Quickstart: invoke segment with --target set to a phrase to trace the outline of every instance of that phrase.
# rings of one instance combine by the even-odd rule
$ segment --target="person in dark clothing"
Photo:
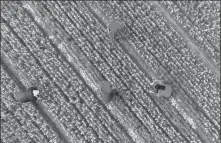
[[[165,90],[166,88],[166,86],[158,84],[155,85],[156,93],[160,92],[158,91],[160,90]]]
[[[170,97],[170,96],[172,93],[172,89],[171,85],[164,84],[163,82],[159,80],[155,80],[154,83],[155,92],[157,93],[157,97],[161,97],[162,96],[166,97]]]

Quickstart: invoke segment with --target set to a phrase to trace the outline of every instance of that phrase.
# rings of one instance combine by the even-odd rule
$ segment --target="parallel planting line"
[[[130,110],[132,109],[129,109],[129,113],[130,111],[133,115],[134,113],[134,117],[138,119],[137,120],[141,123],[143,123],[143,125],[144,125],[146,130],[150,130],[146,127],[146,124],[142,121],[143,120],[138,117],[140,115],[136,115],[137,114],[132,111],[137,109]],[[100,67],[97,67],[99,66],[95,63],[92,63],[98,68],[96,69],[100,69],[98,70],[103,74],[104,74],[107,79],[110,78],[107,74],[106,76],[106,73],[102,71],[101,71]],[[126,107],[131,107],[127,104],[129,103],[124,102],[124,103]],[[116,74],[115,72],[115,76],[117,76],[119,80],[121,80]],[[84,51],[83,50],[84,54],[88,55],[88,53],[84,53],[86,52]],[[82,50],[82,49],[81,48],[81,50]],[[123,84],[124,84],[124,83],[123,82]],[[126,85],[125,84],[125,86],[126,86]]]
[[[84,61],[80,61],[85,64],[87,68],[90,68],[90,74],[100,74],[99,70],[95,67],[91,65],[86,64],[89,59],[87,59],[87,57],[83,54],[85,53],[80,53],[82,52],[78,50],[78,56],[84,59]],[[125,117],[119,116],[120,114],[119,112],[118,114],[116,115],[120,117],[117,117],[121,119],[121,120],[120,120],[124,126],[128,126],[129,130],[130,128],[134,129],[133,128],[135,129],[131,131],[135,132],[136,131],[136,127],[131,127],[133,126],[132,123],[128,122],[129,123],[125,123],[121,121],[123,118],[125,118],[124,120],[126,121],[128,117],[124,114]],[[70,58],[67,58],[74,63],[74,59],[72,58],[71,57],[76,54],[71,50],[70,49],[64,52],[67,54],[65,55],[70,56]],[[95,79],[100,78],[98,76],[94,77],[93,78]],[[116,106],[116,105],[114,102],[112,106]],[[111,107],[109,108],[113,108],[115,107]],[[74,47],[77,48],[79,47]],[[115,111],[118,112],[120,111]],[[75,48],[74,50],[76,50]]]
[[[194,102],[196,101],[192,98],[191,97],[192,101],[194,101]],[[182,86],[179,86],[185,91],[187,90],[184,90]],[[217,127],[217,124],[214,126]],[[189,94],[187,93],[186,93],[187,95]],[[173,79],[176,80],[178,79]],[[192,94],[194,94],[193,92]],[[196,105],[198,105],[197,103]],[[198,106],[198,108],[199,108],[199,107]],[[204,114],[205,114],[205,113],[204,112]]]
[[[46,120],[53,129],[59,136],[61,140],[62,140],[66,143],[73,143],[74,141],[69,138],[66,134],[66,133],[60,125],[48,111],[46,107],[42,104],[41,103],[36,101],[32,103],[35,108],[36,106],[36,108]],[[20,81],[20,77],[18,77],[16,76],[18,72],[14,67],[9,58],[5,56],[5,54],[1,49],[1,63],[2,65],[6,70],[9,74],[15,81],[21,90],[26,90],[26,88]],[[8,66],[9,64],[10,66],[10,67]]]
[[[9,27],[11,26],[7,25],[10,26],[7,28],[11,29],[12,33],[17,37],[19,42],[22,44],[23,44],[23,46],[27,47],[27,46],[22,39],[18,36],[16,32],[12,30],[14,29],[10,28]],[[39,67],[41,67],[42,68],[44,73],[45,73],[45,70],[43,69],[41,64],[39,64],[41,63],[37,61],[39,60],[33,55],[34,54],[29,51],[30,55],[32,55],[32,56],[34,59],[36,63],[38,63]],[[77,110],[76,106],[75,108],[79,114],[81,114],[82,117],[84,117],[79,110]],[[45,74],[49,76],[49,80],[50,79],[50,75],[48,74],[47,73]],[[64,94],[63,91],[62,93]],[[28,50],[30,49],[26,49]],[[56,87],[56,84],[55,85]]]
[[[183,38],[184,38],[186,42],[187,40],[188,47],[200,58],[201,58],[204,63],[208,68],[209,69],[215,74],[213,75],[216,75],[219,80],[220,78],[220,71],[217,67],[216,68],[214,63],[208,59],[204,51],[199,49],[202,49],[200,48],[199,48],[198,44],[197,44],[187,36],[180,26],[178,26],[178,25],[175,21],[169,14],[157,1],[154,1],[152,2],[153,4],[161,13],[175,29],[182,37]]]
[[[47,125],[49,126],[47,122],[42,117],[39,113],[32,105],[33,104],[26,104],[25,106],[21,106],[23,105],[18,103],[17,102],[14,97],[13,94],[16,90],[20,89],[13,79],[8,75],[7,71],[5,71],[1,65],[1,74],[3,78],[4,79],[1,79],[2,84],[1,88],[2,94],[2,100],[4,104],[5,102],[7,106],[7,110],[8,110],[13,113],[16,117],[20,117],[17,119],[15,118],[19,125],[20,125],[27,131],[29,135],[31,134],[31,137],[42,139],[44,140],[38,141],[36,142],[45,142],[54,141],[61,142],[56,133],[57,132],[50,132],[54,130],[49,127],[46,130],[45,125]],[[35,133],[32,137],[32,134],[31,133],[33,130]],[[6,116],[3,110],[3,118]],[[27,105],[28,107],[30,109],[27,109]],[[31,127],[31,131],[30,133],[30,129]],[[1,123],[4,124],[5,122]],[[10,91],[11,93],[8,92]],[[7,111],[6,114],[8,113]],[[34,113],[33,111],[34,109]]]
[[[65,57],[64,59],[66,60]],[[42,30],[43,30],[43,29],[42,28]],[[80,77],[81,77],[81,76],[80,75]],[[87,85],[87,84],[86,83],[86,85]],[[99,101],[99,100],[98,99],[98,101]]]
[[[77,96],[77,99],[83,100],[87,103],[82,105],[86,105],[86,108],[81,108],[81,105],[77,105],[70,104],[72,108],[76,108],[78,113],[84,118],[86,112],[83,111],[83,114],[80,113],[81,109],[85,110],[89,110],[90,114],[93,114],[93,116],[87,116],[87,118],[91,117],[96,118],[94,125],[93,122],[94,120],[90,121],[85,118],[84,119],[88,127],[88,124],[92,124],[92,129],[95,130],[96,127],[94,126],[99,125],[99,130],[102,130],[101,134],[95,131],[97,137],[100,136],[102,141],[106,141],[103,136],[106,136],[106,134],[108,132],[108,137],[111,137],[111,141],[120,141],[125,138],[122,137],[118,133],[114,133],[115,130],[112,130],[112,124],[108,124],[109,120],[112,122],[113,120],[116,123],[119,122],[116,118],[118,118],[123,125],[120,124],[122,128],[121,132],[125,133],[127,137],[132,142],[133,139],[135,142],[139,142],[139,137],[138,140],[133,137],[137,135],[133,135],[134,132],[136,134],[137,130],[127,133],[127,128],[129,128],[123,121],[121,118],[119,110],[116,107],[115,110],[108,108],[101,102],[100,97],[96,95],[96,89],[92,85],[88,84],[87,77],[84,76],[79,68],[67,57],[68,54],[75,53],[73,55],[77,53],[74,48],[79,48],[81,53],[82,52],[84,56],[89,58],[84,58],[80,61],[81,64],[85,64],[88,61],[91,62],[91,65],[95,65],[90,67],[85,66],[83,69],[89,68],[86,72],[87,75],[91,75],[90,78],[93,79],[93,74],[94,71],[97,74],[94,76],[95,81],[94,80],[95,86],[101,80],[107,78],[111,81],[119,81],[120,85],[125,88],[130,89],[130,88],[127,82],[127,78],[130,78],[132,74],[133,82],[138,84],[139,88],[142,89],[142,94],[144,93],[146,97],[149,93],[144,91],[150,87],[146,85],[147,81],[149,82],[147,79],[139,81],[139,76],[143,75],[140,72],[137,73],[139,76],[136,75],[136,79],[133,77],[134,71],[136,72],[138,70],[144,71],[144,75],[147,75],[150,80],[151,77],[154,76],[152,69],[147,66],[147,60],[144,63],[141,63],[144,59],[138,58],[133,55],[138,55],[138,51],[135,51],[136,48],[130,47],[132,50],[126,49],[125,44],[127,43],[117,43],[121,45],[119,49],[114,50],[114,52],[112,52],[105,40],[102,40],[102,46],[94,46],[93,42],[98,38],[102,38],[105,29],[97,30],[98,32],[96,32],[96,29],[91,30],[94,25],[88,22],[87,18],[89,18],[91,15],[88,17],[83,14],[85,9],[81,9],[82,7],[73,8],[76,9],[76,12],[68,12],[69,10],[63,8],[62,2],[57,2],[60,3],[57,5],[56,3],[51,4],[46,4],[48,8],[45,8],[49,13],[50,16],[55,17],[55,21],[59,28],[58,29],[62,31],[62,34],[56,34],[52,32],[56,36],[58,40],[60,35],[61,38],[64,32],[64,35],[67,35],[67,37],[63,37],[62,40],[68,38],[69,40],[77,41],[76,47],[72,47],[70,49],[73,50],[70,53],[62,53],[62,50],[59,47],[59,42],[52,42],[52,40],[45,41],[47,42],[47,47],[49,44],[50,50],[55,50],[59,54],[54,57],[50,55],[54,54],[54,52],[51,54],[45,52],[44,54],[43,50],[35,50],[40,47],[28,43],[30,43],[24,40],[21,37],[26,34],[30,36],[28,31],[22,32],[22,30],[20,35],[20,30],[17,35],[17,30],[13,31],[13,28],[16,29],[16,27],[12,25],[13,28],[10,26],[10,24],[6,25],[11,28],[13,34],[16,38],[12,38],[17,40],[22,43],[22,46],[26,47],[24,49],[18,48],[20,50],[28,49],[24,51],[31,55],[31,58],[34,59],[34,64],[42,68],[40,68],[49,80],[53,81],[55,80],[55,89],[60,91],[62,95],[65,95],[67,102],[72,102],[74,100],[68,98],[71,98],[69,94],[75,93],[73,89],[66,91],[66,84],[69,83],[71,85],[72,81],[70,82],[73,79],[72,76],[76,76],[79,77],[80,84],[78,83],[78,86],[82,87],[81,95],[79,93],[74,96]],[[176,142],[176,139],[180,139],[180,137],[175,137],[175,141],[171,135],[171,133],[167,132],[170,127],[173,129],[175,128],[176,131],[178,132],[174,133],[174,129],[172,134],[177,136],[180,133],[182,137],[182,140],[185,139],[188,142],[189,141],[189,136],[191,134],[183,135],[179,129],[176,129],[177,126],[173,124],[173,121],[170,121],[174,119],[179,120],[179,118],[177,117],[170,120],[168,118],[169,113],[164,113],[164,111],[169,111],[169,109],[162,109],[164,106],[159,105],[160,102],[154,100],[151,94],[151,101],[153,101],[155,106],[157,106],[157,110],[154,110],[154,112],[160,111],[166,117],[166,121],[165,118],[158,120],[156,117],[163,117],[157,113],[152,115],[152,112],[149,112],[148,106],[145,106],[145,103],[147,103],[147,100],[142,101],[143,100],[143,95],[138,99],[137,98],[135,104],[136,106],[131,105],[127,100],[124,102],[119,102],[116,104],[117,106],[124,103],[129,110],[127,114],[131,114],[136,117],[133,119],[138,120],[144,126],[147,133],[153,135],[154,133],[150,133],[152,131],[157,133],[159,138],[164,137],[165,134],[169,138],[169,142],[171,140]],[[28,13],[28,22],[27,19],[24,21],[17,17],[12,17],[20,20],[14,20],[17,21],[23,21],[19,24],[23,26],[18,25],[19,28],[25,29],[26,26],[30,31],[34,29],[27,27],[27,24],[22,23],[31,23],[36,26],[38,31],[40,30],[40,36],[43,33],[42,37],[39,37],[39,33],[37,37],[40,38],[50,38],[49,35],[50,32],[47,31],[47,27],[42,26],[39,22],[39,19],[36,19],[37,16],[31,12],[25,11],[25,13]],[[7,60],[5,60],[4,67],[8,68],[8,73],[13,76],[14,79],[18,78],[16,81],[18,85],[23,85],[23,88],[34,84],[32,83],[34,80],[30,81],[26,77],[23,77],[16,73],[14,73],[15,71],[10,72],[10,69],[14,69],[15,65],[12,68],[8,67]],[[160,70],[162,72],[170,73],[165,66],[165,64],[161,64],[158,57],[154,56],[155,53],[150,54],[157,60],[155,61],[158,65],[158,61],[160,66],[162,66]],[[36,108],[42,108],[41,111],[47,114],[48,111],[47,108],[41,107],[41,103],[38,104],[38,101],[33,103]],[[57,67],[61,66],[61,71],[56,72],[52,75],[54,72],[51,71],[53,68],[47,66],[56,66],[58,64]],[[86,6],[92,14],[99,21],[99,13],[95,12],[94,14],[92,9],[90,9],[90,6]],[[89,25],[87,28],[92,34],[90,35],[84,29],[79,29],[84,27],[75,26],[83,23],[84,26]],[[149,129],[149,117],[151,120],[154,120],[153,124],[155,124],[154,129]],[[101,111],[106,113],[100,113],[97,115],[96,110],[93,109],[101,106],[101,109],[105,109]],[[167,75],[164,77],[172,79],[174,78],[175,81],[179,81],[180,79],[175,79],[175,77],[180,74],[177,74],[176,76]],[[208,142],[206,138],[202,137],[200,132],[196,135],[199,136],[201,141]],[[201,109],[199,114],[202,112],[204,115],[213,124],[213,120],[209,117]],[[26,82],[29,81],[28,85],[25,85],[18,79],[21,78],[25,79]],[[173,125],[167,128],[164,124],[168,122]],[[62,80],[59,79],[62,78],[63,80],[69,80],[65,82],[65,85],[62,86]],[[130,65],[125,67],[125,61],[129,61]],[[27,62],[21,61],[31,67],[32,64]],[[133,92],[132,96],[139,97],[137,93]],[[14,53],[16,51],[16,46],[14,45],[12,47]],[[36,44],[32,37],[31,39],[24,37]],[[181,87],[182,90],[187,94],[188,97],[192,95],[189,95],[186,92],[188,92]],[[217,125],[215,121],[215,128],[219,131],[219,127],[216,126]],[[130,68],[135,67],[136,70],[130,71]],[[39,79],[37,77],[31,76],[29,72],[29,77]],[[95,101],[92,102],[88,99],[95,98]],[[95,101],[99,104],[99,106],[96,105],[89,105],[94,104]],[[113,67],[113,65],[118,65],[123,67]],[[198,108],[198,105],[194,99],[193,103],[195,103]],[[172,108],[171,106],[166,103],[168,108]],[[83,38],[83,40],[78,41],[78,38]],[[47,60],[47,58],[52,58],[52,61]],[[65,113],[73,113],[73,112],[66,112],[66,110],[63,111]],[[119,58],[119,55],[123,55],[123,58]],[[135,61],[135,64],[132,62],[132,67],[130,61]],[[102,31],[101,36],[97,34]],[[188,125],[186,131],[190,130]],[[81,54],[77,55],[76,57],[79,58]],[[142,40],[141,36],[137,40]],[[154,41],[158,41],[155,38],[153,38]],[[41,57],[41,54],[43,53],[44,57]],[[137,27],[132,29],[133,32]],[[60,17],[59,14],[62,13],[61,18]],[[6,59],[11,60],[7,56]],[[90,68],[93,72],[89,72]],[[70,25],[75,25],[70,28]],[[7,42],[10,42],[10,37]],[[111,75],[108,73],[111,70]],[[5,23],[4,18],[1,17]],[[142,138],[140,141],[144,142]],[[31,32],[35,33],[35,30]],[[163,46],[158,44],[157,46]],[[102,65],[106,65],[103,68]],[[70,74],[72,71],[74,74]],[[120,75],[119,72],[123,72]],[[71,76],[70,80],[68,76]],[[179,96],[183,96],[180,93]],[[183,103],[182,105],[188,105]],[[139,113],[133,113],[139,111]],[[178,111],[178,114],[182,114]],[[88,129],[84,126],[84,129]],[[159,139],[154,136],[155,139]],[[86,136],[85,139],[89,139]],[[24,18],[27,17],[25,14]],[[154,67],[155,70],[158,68]],[[54,13],[54,11],[59,11]],[[31,21],[29,21],[30,16]],[[106,26],[106,24],[101,24]],[[136,64],[139,66],[137,68]],[[194,81],[193,83],[198,83]],[[181,99],[186,99],[182,97]],[[115,116],[113,114],[118,114]],[[160,127],[160,132],[158,127]],[[81,130],[82,128],[77,128]],[[147,141],[145,137],[142,136]],[[67,23],[70,22],[70,25]],[[109,115],[106,117],[106,114]],[[53,24],[54,28],[56,28]],[[138,34],[136,33],[136,37]],[[186,36],[184,32],[184,36]],[[15,42],[11,42],[15,44]],[[29,48],[33,46],[33,48]],[[7,55],[5,53],[3,55]],[[127,55],[126,58],[124,56]],[[40,56],[40,58],[36,56]],[[180,66],[176,66],[176,68]],[[138,101],[139,104],[136,103]],[[111,135],[109,136],[109,132]],[[140,136],[138,132],[138,136]],[[108,138],[108,142],[110,138]],[[92,37],[95,36],[96,38]],[[46,62],[44,61],[46,59]],[[142,85],[144,83],[145,85]],[[86,87],[86,90],[84,89]],[[174,111],[174,108],[172,109]],[[101,126],[99,124],[102,124]],[[162,136],[160,135],[162,133]]]
[[[49,76],[49,78],[52,82],[52,77],[50,75],[43,67],[40,62],[32,52],[30,52],[30,51],[27,47],[27,49],[32,57],[34,58],[36,62],[39,66],[40,67],[41,67],[43,71],[46,75],[48,78]],[[74,107],[84,120],[87,121],[83,115],[82,114],[80,110],[79,111],[77,107],[76,109],[76,107],[73,103]],[[18,35],[15,37],[17,37],[21,43],[23,43],[24,47],[25,45],[25,43],[23,42],[21,42],[23,40],[18,38],[20,38]],[[63,95],[67,96],[61,89],[60,91],[62,94]],[[55,88],[56,86],[59,90],[58,86],[59,87],[55,82]],[[12,33],[16,35],[16,33],[12,30],[11,28],[12,32],[14,32],[14,33]],[[68,97],[66,99],[70,100],[68,98]],[[60,124],[58,123],[57,123],[58,125]],[[52,119],[54,119],[53,117]],[[68,137],[70,137],[69,135]]]
[[[13,123],[13,127],[11,126],[7,127],[9,128],[13,128],[14,126],[21,127],[18,129],[11,129],[11,132],[15,134],[13,135],[15,135],[19,134],[20,136],[17,137],[16,135],[14,138],[18,137],[16,138],[19,138],[15,140],[18,141],[18,140],[22,141],[25,141],[30,140],[28,141],[35,142],[36,140],[34,138],[29,135],[28,135],[24,133],[28,131],[26,130],[25,130],[21,123],[19,123],[19,121],[17,117],[13,114],[13,112],[6,107],[6,102],[5,104],[2,100],[1,103],[1,109],[2,107],[1,111],[2,113],[6,112],[7,114],[7,120],[10,120],[7,122],[9,122]],[[1,140],[3,136],[1,134]],[[21,136],[22,133],[23,136]],[[3,124],[4,126],[4,123]],[[20,132],[21,131],[23,132]]]
[[[202,47],[207,53],[209,58],[211,58],[216,64],[220,65],[219,59],[220,55],[220,24],[219,26],[220,20],[220,14],[218,11],[220,8],[220,4],[214,2],[213,0],[211,3],[203,2],[196,2],[194,1],[189,3],[183,2],[176,2],[178,3],[170,2],[172,3],[166,2],[159,2],[171,16],[185,31],[192,38],[202,45]],[[185,20],[182,19],[184,16]],[[212,9],[209,8],[212,7]],[[198,15],[199,17],[196,16]],[[215,55],[212,54],[214,53]]]
[[[128,125],[129,127],[131,123],[130,122],[126,123],[124,122],[128,119],[122,119],[126,117],[122,116],[121,117],[119,112],[118,114],[119,111],[113,110],[112,107],[110,107],[112,112],[114,111],[115,112],[111,114],[115,114],[120,120],[119,120],[123,125],[120,124],[120,126],[122,126],[121,130],[122,128],[126,133],[127,128],[126,130],[124,126],[128,127]],[[76,64],[73,63],[77,63],[75,62],[75,58],[73,56],[77,53],[74,53],[71,49],[67,49],[67,51],[63,51],[65,55],[67,55],[69,61],[72,62],[74,67],[76,67],[76,69],[79,69],[83,67],[78,68],[79,66]],[[91,69],[90,73],[86,72],[84,72],[83,76],[82,73],[79,71],[81,74],[81,76],[86,78],[90,75],[88,74],[96,73],[94,74],[98,74],[98,73],[97,69],[96,71],[94,67],[90,67],[90,71]],[[78,52],[78,56],[80,56],[82,58],[83,55],[82,54]],[[77,64],[82,64],[84,62],[82,61],[81,61]],[[100,75],[96,76],[96,78],[100,78],[102,76],[98,77]],[[91,87],[95,92],[96,90],[96,89],[92,87]],[[131,140],[132,142],[132,138],[133,138],[135,137],[131,135],[130,137],[132,137]],[[83,70],[87,71],[86,70],[85,68],[83,69],[81,70]],[[73,48],[77,48],[79,47],[75,47]],[[139,139],[137,140],[141,140],[143,139]],[[95,79],[95,77],[92,78]],[[83,61],[86,62],[88,61]],[[115,106],[117,105],[112,105]],[[87,67],[88,69],[88,66]],[[130,132],[129,133],[130,135]]]
[[[101,58],[105,61],[106,61],[107,64],[108,62],[104,59],[106,58]],[[99,56],[104,57],[99,53],[98,52]],[[114,72],[115,72],[115,70],[111,68]],[[109,64],[108,63],[109,66],[110,68],[111,66]],[[94,44],[89,43],[92,45],[93,45]],[[117,76],[116,72],[115,75]],[[88,38],[86,37],[85,37],[86,39]],[[96,51],[96,50],[97,49],[93,50]],[[89,41],[91,40],[86,40]],[[119,76],[118,78],[120,79]],[[83,34],[83,33],[82,32],[82,34]],[[92,47],[93,47],[94,46],[92,46]],[[123,82],[123,81],[122,80],[122,82]],[[160,126],[160,128],[161,128],[161,127]]]
[[[184,14],[186,14],[186,17],[189,22],[190,20],[190,22],[193,26],[197,26],[193,24],[193,21],[192,21],[190,16],[192,15],[187,14],[186,11],[185,11],[181,8],[180,4],[176,3],[172,3]],[[206,33],[202,32],[202,35],[210,45],[209,46],[214,49],[221,50],[217,47],[219,46],[214,46],[212,42],[213,41],[211,41],[206,37]],[[158,4],[159,4],[163,7],[164,6],[159,3]],[[198,41],[197,39],[196,41]]]
[[[152,53],[149,51],[152,55],[156,58],[153,53]],[[160,65],[162,64],[158,61]],[[176,81],[178,79],[173,79]],[[167,69],[166,71],[168,72]],[[198,105],[197,103],[196,105]],[[133,30],[133,29],[132,28],[132,30]],[[135,31],[135,33],[136,33],[136,32]],[[139,37],[139,36],[138,35],[138,37]],[[181,85],[181,87],[182,87],[182,86]],[[188,94],[187,93],[187,95],[188,95]],[[194,101],[195,101],[195,100],[194,99]],[[205,114],[205,113],[204,112],[204,114]]]
[[[161,45],[158,44],[158,41],[154,40],[156,39],[153,39],[154,41],[157,45],[158,46],[160,47]],[[159,51],[161,50],[157,51],[158,52],[167,52],[165,51],[161,51],[163,50]],[[149,21],[151,22],[149,23],[156,22],[152,20],[153,21]],[[155,26],[158,27],[160,30],[161,28],[160,29],[158,25]],[[145,36],[145,38],[149,39],[148,38],[148,37]],[[175,62],[173,58],[171,60]],[[144,21],[140,22],[143,23],[143,22]],[[132,30],[134,30],[133,27]],[[144,32],[142,31],[141,31],[139,32]],[[150,36],[152,35],[150,34],[149,34]],[[152,36],[156,36],[156,35],[154,35]],[[157,35],[157,37],[158,36],[160,35]],[[178,65],[180,66],[179,63]],[[142,38],[141,36],[140,38]],[[172,42],[171,40],[170,42]],[[148,24],[148,23],[147,22],[147,24]],[[136,33],[136,32],[135,31],[135,33]],[[138,35],[138,37],[139,37],[139,36]],[[136,40],[137,40],[137,39],[136,38]],[[142,40],[141,39],[141,41],[142,41]],[[152,42],[153,42],[153,41],[152,40]],[[178,50],[179,52],[179,49]]]
[[[87,2],[83,2],[86,7],[87,7],[88,11],[92,13],[92,14],[98,21],[102,21],[104,20],[105,22],[106,23],[102,22],[102,26],[104,26],[101,28],[107,29],[108,22],[107,24],[108,20],[105,20],[105,18],[103,14],[102,16],[102,12],[98,9],[93,6],[91,5],[93,4],[88,4]],[[151,78],[152,74],[150,73],[153,73],[149,67],[147,71],[147,68],[144,73],[148,78],[149,79],[151,80],[152,76]],[[143,65],[143,63],[139,63],[142,65]],[[148,73],[150,74],[145,74]],[[101,18],[102,17],[104,18]]]

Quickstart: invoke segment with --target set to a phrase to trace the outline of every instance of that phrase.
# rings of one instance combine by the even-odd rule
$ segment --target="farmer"
[[[14,94],[15,99],[20,102],[23,103],[30,102],[28,101],[33,101],[37,100],[37,96],[39,93],[38,89],[35,87],[31,87],[27,89],[27,90],[19,92]]]
[[[114,96],[118,95],[118,91],[116,89],[112,89],[111,83],[110,82],[105,80],[106,81],[103,81],[100,85],[100,89],[99,91],[102,97],[102,100],[105,104],[110,102],[113,98]]]
[[[121,23],[118,21],[113,20],[109,22],[108,27],[109,25],[109,31],[110,37],[113,41],[114,39],[114,38],[116,35],[117,31],[121,29],[123,27]]]
[[[164,96],[165,97],[169,97],[171,95],[172,91],[172,87],[169,85],[165,84],[161,81],[160,80],[156,80],[155,82],[154,80],[154,84],[155,92],[156,92],[158,97]]]
[[[160,90],[165,90],[166,88],[166,86],[158,84],[155,85],[156,93],[160,92],[158,91]]]

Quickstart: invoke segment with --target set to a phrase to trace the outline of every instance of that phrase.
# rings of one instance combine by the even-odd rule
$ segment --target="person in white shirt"
[[[39,89],[38,91],[37,87],[29,87],[27,90],[16,93],[13,94],[15,98],[18,102],[24,103],[37,100],[37,96],[39,93]]]

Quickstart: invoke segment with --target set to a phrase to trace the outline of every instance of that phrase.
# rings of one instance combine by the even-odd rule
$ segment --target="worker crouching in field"
[[[102,100],[105,104],[110,102],[113,98],[114,97],[118,95],[118,93],[117,89],[112,89],[111,83],[107,81],[103,81],[100,85],[99,93],[101,94],[102,98]]]
[[[38,89],[35,87],[31,87],[27,89],[27,90],[16,93],[14,93],[14,96],[16,100],[22,103],[24,103],[37,100],[37,96],[39,93]]]
[[[172,91],[172,87],[169,85],[163,83],[162,81],[156,80],[155,82],[154,80],[154,84],[155,92],[156,92],[158,97],[164,96],[165,97],[169,97],[171,95]]]
[[[121,23],[118,21],[113,20],[109,22],[111,23],[108,24],[109,28],[109,34],[111,39],[114,40],[115,37],[118,30],[119,30],[123,27]]]

